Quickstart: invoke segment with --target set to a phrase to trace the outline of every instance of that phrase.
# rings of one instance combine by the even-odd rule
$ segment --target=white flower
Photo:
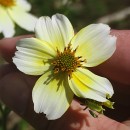
[[[86,27],[81,30],[74,36],[74,31],[72,26],[68,18],[61,14],[57,14],[52,16],[52,18],[48,17],[41,17],[38,21],[36,25],[35,30],[36,38],[26,38],[19,41],[17,45],[17,50],[14,57],[13,56],[13,61],[19,70],[26,74],[33,75],[42,75],[38,80],[35,85],[33,89],[32,96],[34,104],[34,110],[38,113],[45,113],[48,119],[56,119],[62,116],[71,104],[74,94],[79,97],[87,99],[91,99],[108,105],[112,105],[107,98],[112,96],[114,92],[111,83],[105,78],[95,75],[86,68],[96,66],[100,64],[112,56],[116,48],[116,37],[110,35],[110,26],[103,24],[92,24]]]
[[[26,0],[0,0],[0,32],[2,32],[5,38],[6,37],[12,37],[15,33],[15,28],[14,30],[15,26],[14,23],[18,24],[21,27],[26,30],[30,31],[34,31],[34,29],[37,18],[31,14],[28,13],[29,10],[30,12],[31,6]]]

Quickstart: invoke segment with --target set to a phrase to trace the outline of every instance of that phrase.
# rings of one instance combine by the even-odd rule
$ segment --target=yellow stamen
[[[54,65],[54,73],[56,74],[60,72],[67,72],[67,73],[71,79],[72,72],[73,72],[77,69],[75,68],[81,67],[83,62],[86,62],[86,59],[82,60],[81,59],[82,57],[81,56],[77,57],[75,57],[75,54],[77,49],[73,50],[71,48],[71,44],[68,44],[68,46],[64,48],[64,50],[65,51],[61,52],[57,49],[57,56],[53,62],[52,63],[53,67]]]
[[[0,5],[1,5],[5,7],[10,7],[15,5],[15,0],[0,0]]]

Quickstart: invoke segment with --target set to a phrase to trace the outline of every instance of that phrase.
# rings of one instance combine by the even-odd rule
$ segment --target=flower
[[[34,28],[37,18],[31,14],[28,13],[29,10],[30,12],[31,6],[26,0],[0,0],[0,10],[1,14],[0,19],[0,33],[2,32],[5,38],[6,37],[12,37],[15,33],[14,26],[15,28],[14,22],[18,24],[18,25],[24,29],[28,30],[29,31],[34,31]]]
[[[32,92],[32,96],[34,107],[35,112],[40,113],[44,113],[49,120],[60,118],[65,112],[69,107],[72,101],[74,94],[79,97],[82,98],[94,100],[108,105],[111,104],[107,98],[112,96],[114,92],[111,84],[106,78],[96,75],[88,70],[87,68],[96,66],[100,64],[112,56],[116,48],[116,37],[110,35],[110,26],[103,24],[93,24],[89,25],[81,30],[74,36],[74,30],[70,22],[67,17],[61,14],[57,14],[52,16],[52,18],[48,17],[41,17],[37,22],[35,28],[35,34],[36,38],[28,38],[22,39],[18,42],[16,46],[17,50],[13,59],[14,64],[16,65],[18,69],[26,74],[33,75],[42,75],[36,82]]]

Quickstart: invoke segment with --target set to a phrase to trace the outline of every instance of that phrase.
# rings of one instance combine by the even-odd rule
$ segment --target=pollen
[[[76,68],[81,67],[82,67],[82,63],[87,61],[85,60],[81,60],[82,57],[81,56],[77,57],[75,55],[77,48],[74,50],[71,49],[71,44],[68,44],[68,46],[64,48],[64,50],[65,51],[61,52],[57,49],[57,57],[53,60],[52,64],[54,67],[54,72],[55,74],[61,72],[67,72],[67,73],[71,79],[72,72],[76,71]]]
[[[5,7],[10,7],[15,5],[15,0],[0,0],[0,5],[1,5]]]

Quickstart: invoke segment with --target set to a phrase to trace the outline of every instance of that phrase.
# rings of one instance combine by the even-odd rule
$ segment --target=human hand
[[[101,115],[100,114],[98,118],[94,118],[89,114],[87,110],[83,110],[84,107],[80,105],[77,101],[73,101],[68,111],[59,119],[52,121],[48,121],[43,114],[39,114],[35,113],[33,109],[32,96],[32,87],[34,86],[35,82],[38,78],[37,76],[32,76],[26,75],[18,71],[12,63],[12,57],[15,51],[15,45],[18,40],[25,36],[17,37],[9,39],[4,39],[0,41],[0,49],[2,56],[10,63],[0,67],[0,98],[4,103],[30,123],[34,127],[39,130],[47,129],[60,130],[60,129],[65,130],[87,130],[85,129],[92,130],[129,130],[129,123],[125,122],[128,126],[111,119],[105,116]],[[113,31],[112,33],[117,36],[117,49],[114,55],[107,61],[101,65],[92,69],[91,70],[100,75],[110,79],[114,82],[112,82],[115,92],[114,100],[118,107],[110,111],[109,115],[112,115],[113,111],[116,113],[112,116],[117,120],[125,120],[130,117],[130,111],[129,113],[130,106],[129,102],[130,88],[130,61],[130,41],[129,37],[130,35],[130,31]]]

